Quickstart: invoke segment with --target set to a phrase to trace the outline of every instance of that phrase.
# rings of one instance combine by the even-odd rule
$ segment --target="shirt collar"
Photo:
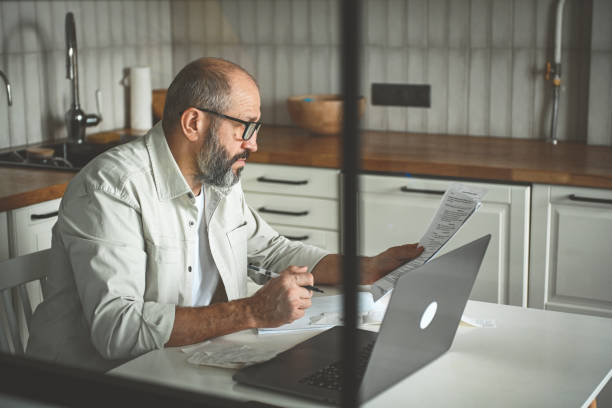
[[[182,174],[171,152],[165,137],[160,120],[149,132],[145,137],[147,138],[145,142],[151,161],[152,170],[155,183],[157,190],[159,200],[170,200],[185,194],[191,193],[191,189]]]

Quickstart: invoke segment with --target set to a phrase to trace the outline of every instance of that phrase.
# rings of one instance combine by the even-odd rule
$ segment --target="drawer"
[[[551,204],[580,205],[593,206],[612,209],[612,190],[604,189],[558,186],[552,186],[550,189],[550,200]]]
[[[292,226],[297,226],[319,228],[334,230],[338,230],[338,202],[335,200],[296,197],[245,192],[247,203],[261,215],[268,223]]]
[[[363,175],[359,177],[359,188],[360,192],[376,194],[390,194],[400,196],[410,196],[433,197],[437,196],[441,197],[448,187],[453,181],[447,180],[429,179],[412,177]],[[462,184],[475,186],[488,189],[484,197],[483,202],[488,202],[503,203],[507,204],[511,203],[512,190],[512,186],[489,183],[478,183],[459,181]]]
[[[339,170],[325,169],[310,167],[304,167],[280,165],[254,164],[248,163],[243,172],[241,178],[242,187],[244,191],[279,194],[296,196],[315,197],[334,199],[338,199],[339,181]]]
[[[327,250],[333,253],[337,253],[339,248],[339,236],[338,232],[332,231],[307,228],[291,227],[283,225],[271,224],[272,227],[282,235],[292,240],[295,240]]]
[[[57,214],[61,200],[60,198],[16,209],[12,211],[14,221],[19,229],[20,228],[32,226],[40,224],[49,223],[54,224],[57,219]]]
[[[56,199],[20,208],[11,211],[9,220],[11,239],[13,243],[11,256],[16,257],[41,250],[46,249],[51,247],[52,233],[52,229],[57,220],[57,213],[61,199]]]

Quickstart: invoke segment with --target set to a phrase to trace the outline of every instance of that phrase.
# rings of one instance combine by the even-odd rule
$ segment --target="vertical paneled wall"
[[[339,78],[340,64],[338,0],[243,0],[195,1],[175,1],[171,2],[173,35],[173,62],[176,72],[189,61],[202,56],[219,56],[240,64],[258,79],[262,96],[262,119],[268,123],[291,124],[285,105],[286,98],[291,95],[312,92],[339,92]]]
[[[94,91],[101,88],[103,94],[102,123],[88,132],[124,127],[128,125],[126,118],[126,89],[122,82],[125,69],[131,66],[146,65],[151,67],[153,87],[167,87],[172,77],[171,25],[169,1],[107,1],[0,1],[0,69],[7,74],[13,88],[13,106],[8,108],[4,89],[0,89],[0,148],[56,138],[65,137],[63,118],[70,104],[70,83],[66,78],[66,68],[64,20],[66,12],[71,11],[75,14],[79,63],[81,108],[88,113],[96,111]]]
[[[555,0],[364,0],[364,16],[361,90],[369,100],[371,82],[432,84],[432,107],[428,109],[367,106],[363,127],[372,129],[527,138],[544,138],[550,133],[551,87],[544,79],[545,61],[552,59]],[[172,2],[173,60],[175,72],[187,62],[201,56],[220,56],[241,64],[257,77],[262,90],[262,119],[268,123],[291,124],[285,106],[285,99],[290,95],[314,92],[339,92],[340,57],[338,0],[186,0]],[[598,93],[599,111],[591,111],[594,75],[610,84],[610,23],[612,16],[609,0],[567,0],[564,14],[563,41],[563,82],[558,130],[558,139],[612,145],[610,125],[610,85]],[[605,48],[600,61],[591,66],[591,36],[594,46]],[[592,24],[594,2],[600,4],[596,24]]]
[[[590,85],[588,124],[588,144],[612,146],[612,0],[593,0],[593,30],[590,75],[591,80]]]
[[[554,1],[516,0],[401,0],[366,1],[366,15],[363,87],[367,92],[370,82],[395,82],[432,84],[432,105],[430,109],[371,107],[365,126],[370,128],[439,133],[480,135],[519,138],[542,138],[547,134],[550,120],[550,86],[544,79],[545,62],[552,57],[552,41]],[[589,16],[585,16],[582,2],[568,0],[566,8],[563,52],[564,81],[558,137],[563,140],[585,138],[586,94],[583,90],[588,84],[588,75],[582,75],[589,60],[583,54],[587,44],[582,33],[588,29]]]

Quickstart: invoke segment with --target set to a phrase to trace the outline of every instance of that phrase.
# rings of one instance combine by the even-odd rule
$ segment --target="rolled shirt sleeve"
[[[170,337],[174,321],[175,305],[144,300],[147,268],[147,260],[141,216],[137,206],[124,197],[118,197],[108,191],[92,188],[83,194],[69,201],[63,209],[64,216],[60,231],[60,236],[73,270],[76,287],[83,309],[84,316],[89,326],[92,344],[103,357],[109,359],[119,359],[132,358],[154,349],[162,348]]]

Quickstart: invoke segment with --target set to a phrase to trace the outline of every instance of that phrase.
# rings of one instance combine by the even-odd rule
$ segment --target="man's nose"
[[[242,147],[245,149],[249,150],[251,152],[256,152],[258,149],[257,144],[257,140],[256,140],[258,135],[256,131],[253,135],[249,140],[243,141]]]

